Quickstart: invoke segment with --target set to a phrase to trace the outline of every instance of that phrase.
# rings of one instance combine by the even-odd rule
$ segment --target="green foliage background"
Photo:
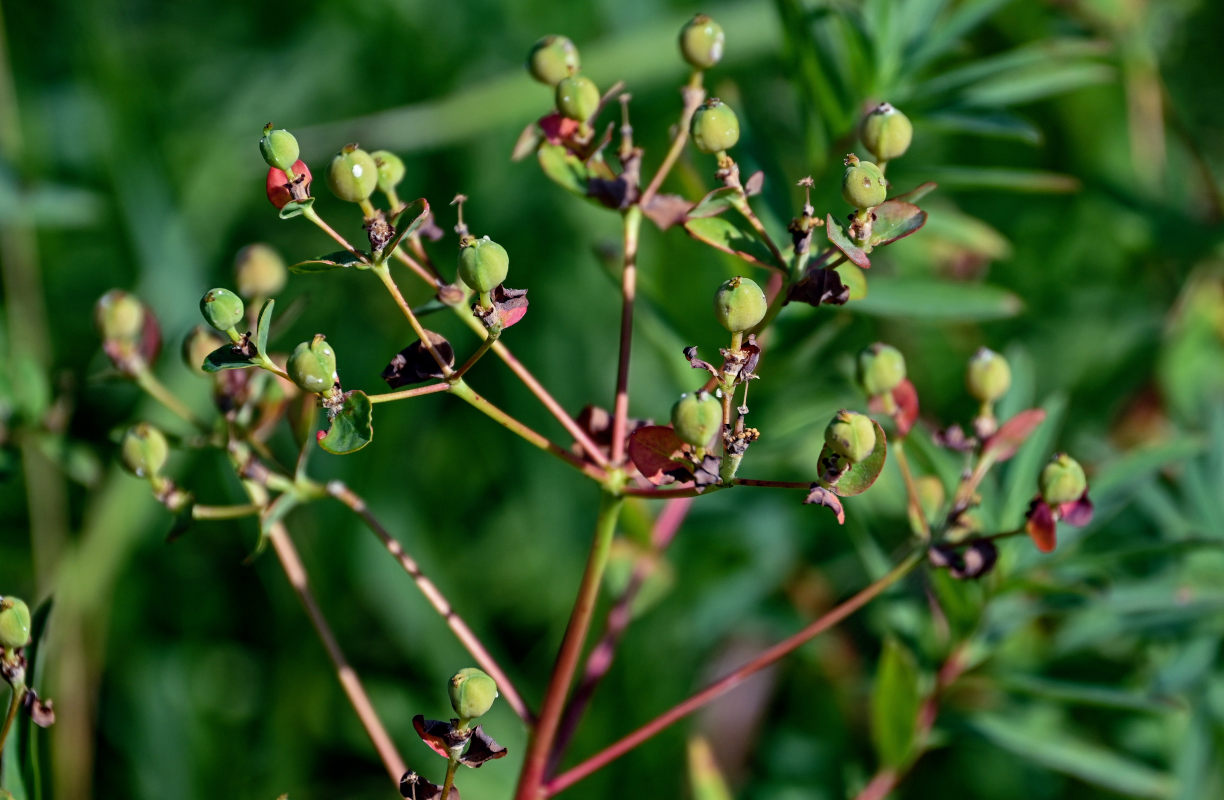
[[[520,129],[549,108],[550,93],[524,76],[520,59],[537,36],[564,31],[582,48],[586,72],[602,86],[626,79],[648,167],[658,164],[686,74],[672,44],[680,23],[702,9],[728,29],[727,61],[710,75],[714,93],[741,109],[740,163],[767,171],[763,216],[776,232],[798,207],[797,178],[815,176],[819,209],[836,210],[840,159],[864,104],[887,98],[915,118],[916,145],[888,174],[900,187],[936,179],[927,228],[879,256],[860,307],[788,310],[752,395],[762,439],[744,464],[752,478],[808,479],[826,418],[838,407],[862,405],[850,380],[850,355],[877,338],[900,345],[931,419],[967,420],[963,363],[983,343],[1009,354],[1017,378],[1005,409],[1044,405],[1051,421],[986,491],[987,520],[1014,527],[1046,454],[1064,448],[1089,464],[1098,520],[1042,558],[1023,540],[1006,543],[999,577],[953,591],[969,610],[993,598],[973,642],[980,662],[939,718],[942,746],[920,760],[896,796],[1204,798],[1224,794],[1224,672],[1219,665],[1224,622],[1224,282],[1221,217],[1224,10],[1211,0],[741,2],[698,9],[686,2],[126,2],[3,3],[7,74],[0,75],[0,253],[4,275],[0,592],[38,600],[56,593],[45,670],[61,722],[39,741],[59,797],[388,797],[385,778],[275,560],[242,564],[258,535],[254,523],[200,525],[178,543],[163,544],[169,518],[143,485],[114,467],[114,432],[134,417],[175,425],[132,387],[108,379],[90,319],[94,299],[118,285],[155,306],[167,341],[159,375],[205,413],[209,391],[173,357],[204,290],[229,281],[232,255],[249,241],[269,241],[291,261],[333,249],[303,221],[278,222],[264,198],[256,140],[266,120],[296,131],[315,173],[348,140],[401,153],[409,169],[401,195],[429,197],[445,227],[452,195],[468,194],[468,221],[512,253],[511,284],[531,289],[531,312],[506,340],[567,408],[611,403],[619,306],[605,255],[620,235],[617,217],[566,196],[532,165],[507,158]],[[375,445],[350,458],[318,457],[314,471],[358,487],[537,703],[581,572],[598,491],[447,397],[377,408]],[[634,624],[571,752],[590,754],[877,575],[908,537],[899,477],[890,469],[871,494],[849,501],[846,528],[789,495],[734,490],[699,500],[669,556],[670,590]],[[749,697],[679,725],[570,792],[587,798],[685,793],[684,735],[700,729],[714,740],[737,797],[821,800],[850,795],[876,770],[869,699],[883,640],[899,642],[928,684],[943,647],[919,580],[780,665]],[[327,613],[410,763],[440,781],[441,762],[414,741],[410,716],[447,714],[443,679],[469,660],[376,541],[336,505],[322,502],[288,518]],[[644,297],[632,376],[634,416],[664,418],[674,397],[699,382],[678,351],[722,342],[708,308],[711,289],[741,268],[682,236],[648,229],[640,258]],[[335,344],[346,386],[378,389],[378,371],[410,338],[397,311],[364,275],[294,278],[283,299],[304,301],[306,311],[275,343],[284,349],[320,330]],[[525,741],[519,723],[503,705],[485,723],[513,755],[460,777],[466,799],[509,797]],[[239,502],[240,491],[222,458],[181,451],[170,471],[207,502]],[[471,383],[505,409],[561,439],[564,435],[502,367],[486,360]],[[672,183],[693,195],[711,183],[709,159],[686,157]],[[321,190],[319,208],[348,234],[359,235],[357,215]],[[472,343],[450,319],[435,323],[463,349]],[[927,470],[949,465],[919,452]]]

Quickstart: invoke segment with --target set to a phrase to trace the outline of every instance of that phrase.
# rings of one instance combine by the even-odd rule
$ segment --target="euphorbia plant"
[[[144,422],[135,424],[123,439],[123,461],[176,516],[176,536],[194,521],[258,517],[261,533],[256,553],[270,543],[320,636],[354,707],[401,796],[422,799],[458,797],[458,766],[476,767],[508,753],[474,721],[500,695],[530,731],[515,797],[532,800],[558,794],[839,622],[925,564],[957,578],[980,578],[994,566],[999,538],[1029,531],[1043,551],[1053,547],[1055,519],[1081,523],[1089,512],[1082,470],[1064,455],[1047,468],[1027,524],[1018,530],[984,531],[974,522],[981,484],[992,467],[1010,458],[1043,417],[1037,409],[997,421],[992,406],[1007,389],[1008,366],[997,353],[980,353],[968,367],[967,386],[981,406],[967,433],[958,426],[937,431],[936,441],[963,459],[963,473],[951,487],[912,466],[905,452],[918,422],[919,394],[899,347],[876,342],[855,357],[863,405],[811,423],[825,431],[817,472],[779,481],[753,478],[752,444],[769,434],[769,419],[749,418],[751,382],[784,379],[769,364],[773,323],[792,304],[843,306],[880,249],[920,230],[927,218],[918,204],[935,186],[892,187],[887,166],[908,150],[913,130],[903,112],[885,103],[868,108],[860,127],[865,156],[846,154],[840,183],[846,206],[819,214],[811,200],[812,178],[799,178],[796,211],[785,232],[771,231],[752,206],[766,179],[761,172],[745,175],[735,157],[742,131],[733,106],[706,94],[705,74],[721,60],[726,36],[715,21],[700,15],[680,31],[680,51],[691,69],[669,147],[652,171],[634,136],[630,99],[617,84],[603,92],[582,72],[579,52],[566,37],[545,37],[527,56],[530,73],[552,89],[554,108],[525,130],[515,153],[535,156],[543,172],[568,192],[619,215],[621,317],[610,411],[595,397],[584,415],[564,408],[510,349],[515,326],[528,311],[527,291],[505,283],[531,284],[509,253],[456,196],[452,239],[427,198],[402,202],[404,166],[394,154],[345,143],[321,172],[333,195],[360,208],[366,242],[350,242],[315,209],[312,175],[291,132],[267,126],[260,141],[268,198],[282,219],[308,221],[342,249],[288,267],[301,280],[325,280],[331,271],[370,272],[403,316],[408,330],[382,375],[391,390],[378,393],[349,371],[322,329],[284,355],[274,349],[275,298],[285,280],[277,260],[256,249],[239,261],[236,290],[215,287],[200,299],[203,318],[220,336],[197,330],[183,347],[192,364],[210,376],[217,413],[200,421],[151,374],[157,335],[153,311],[128,295],[109,293],[97,307],[103,346],[115,368],[183,418],[183,430],[168,438]],[[604,638],[598,660],[592,651],[574,689],[622,511],[628,497],[661,501],[656,548],[662,551],[681,525],[693,498],[716,492],[757,488],[796,492],[795,501],[828,507],[826,520],[845,521],[848,499],[870,490],[891,457],[904,481],[914,535],[892,568],[808,625],[612,744],[564,770],[559,768],[586,705],[612,662],[617,639]],[[435,585],[350,485],[311,478],[308,462],[317,448],[335,456],[356,452],[374,441],[376,406],[436,393],[451,394],[594,483],[600,498],[589,555],[547,684],[521,692],[512,665],[499,664]],[[404,759],[352,669],[314,596],[286,525],[295,507],[334,498],[360,517],[443,617],[477,665],[456,672],[448,684],[455,720],[414,719],[416,734],[447,763],[434,769]],[[706,281],[716,319],[728,337],[675,352],[695,370],[692,381],[676,388],[668,426],[630,418],[630,368],[639,272],[638,247],[645,223],[740,259],[743,274],[724,281],[693,264],[694,281]],[[168,444],[222,449],[245,489],[247,503],[209,505],[166,475]],[[573,444],[553,440],[493,404],[473,387],[489,353],[500,359],[572,437]],[[935,708],[902,722],[904,746],[886,752],[877,786],[898,780],[926,747]],[[692,197],[665,191],[668,177],[690,142],[712,185]],[[455,344],[424,326],[425,313],[452,313],[474,333],[474,343]],[[292,465],[280,464],[266,443],[280,425],[292,429],[298,449]],[[409,275],[430,287],[435,302],[414,309],[401,290],[400,277]],[[937,692],[968,669],[952,654]],[[641,586],[632,582],[612,606],[624,610]]]

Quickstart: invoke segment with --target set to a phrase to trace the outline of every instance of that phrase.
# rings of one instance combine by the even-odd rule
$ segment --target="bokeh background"
[[[710,13],[727,29],[727,59],[708,77],[714,93],[740,109],[740,163],[768,174],[760,213],[778,235],[801,201],[794,181],[813,175],[818,208],[839,212],[838,174],[862,108],[889,99],[915,120],[916,144],[888,173],[900,187],[936,180],[927,228],[875,258],[866,299],[841,309],[788,308],[752,396],[761,439],[743,466],[749,477],[809,480],[825,419],[838,407],[862,405],[850,379],[853,353],[879,338],[901,346],[931,422],[967,421],[964,361],[981,344],[1007,353],[1016,376],[1004,413],[1039,404],[1050,414],[1032,446],[985,486],[985,517],[1000,530],[1017,524],[1047,453],[1066,448],[1089,466],[1098,520],[1040,559],[1025,540],[1006,543],[999,576],[952,592],[966,603],[979,663],[940,717],[938,745],[917,764],[896,797],[1203,799],[1223,794],[1224,672],[1219,665],[1224,622],[1224,294],[1220,177],[1224,168],[1224,7],[1211,0],[971,0],[671,2],[123,2],[0,3],[0,261],[4,274],[0,411],[0,592],[38,601],[55,594],[42,677],[60,720],[39,742],[39,764],[61,798],[380,798],[394,795],[275,559],[243,563],[258,537],[255,523],[204,523],[168,546],[169,514],[114,463],[116,433],[134,418],[176,424],[131,386],[109,378],[91,321],[92,302],[112,286],[132,290],[157,310],[167,341],[158,375],[204,414],[210,390],[175,358],[204,289],[230,283],[233,254],[250,241],[271,242],[290,262],[334,249],[305,221],[279,221],[265,199],[257,139],[265,121],[295,130],[315,173],[344,142],[399,152],[408,166],[403,197],[427,196],[448,228],[451,196],[468,194],[467,222],[508,247],[513,285],[530,288],[531,312],[507,340],[568,409],[611,402],[620,299],[613,283],[618,217],[572,198],[510,152],[521,129],[550,108],[550,92],[525,76],[521,58],[539,35],[565,32],[581,47],[585,72],[602,86],[627,81],[636,137],[657,165],[687,74],[673,47],[676,30],[695,10]],[[582,569],[597,489],[446,396],[377,408],[375,444],[354,456],[316,458],[314,473],[356,485],[537,703]],[[697,503],[571,749],[588,755],[863,584],[902,550],[908,536],[899,477],[890,467],[873,492],[849,502],[845,528],[790,494],[726,491]],[[823,800],[852,795],[875,770],[867,708],[882,639],[904,642],[928,681],[943,648],[922,578],[789,659],[719,712],[682,723],[569,792],[586,798],[688,794],[685,736],[707,734],[736,797]],[[440,783],[443,763],[415,741],[410,717],[448,714],[443,680],[469,660],[379,544],[336,504],[318,503],[288,518],[326,612],[410,763]],[[707,306],[714,286],[744,268],[672,231],[647,230],[641,250],[643,297],[632,376],[634,416],[664,418],[674,398],[699,382],[678,353],[688,343],[711,352],[723,340]],[[336,346],[346,386],[378,390],[378,371],[411,338],[394,307],[365,275],[294,277],[283,297],[304,309],[275,344],[285,349],[319,331]],[[525,741],[519,722],[502,706],[485,725],[513,754],[460,778],[467,800],[510,797]],[[218,454],[178,451],[170,471],[207,503],[241,502],[241,490]],[[561,441],[565,435],[492,358],[472,376],[476,389]],[[668,185],[695,197],[712,182],[712,161],[689,154]],[[349,235],[360,234],[358,214],[321,191],[318,209]],[[919,446],[919,468],[952,477],[956,466]],[[472,345],[452,318],[433,322],[464,349]],[[628,515],[627,532],[649,523],[645,505]]]

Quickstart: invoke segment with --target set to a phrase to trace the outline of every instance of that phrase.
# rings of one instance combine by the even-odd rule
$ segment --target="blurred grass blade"
[[[1019,297],[1006,289],[986,284],[958,283],[931,278],[871,277],[868,283],[868,295],[863,299],[847,304],[846,309],[875,316],[945,321],[981,321],[1013,317],[1022,310],[1023,305]]]
[[[1126,690],[1103,684],[1089,684],[1056,680],[1033,675],[1009,675],[998,678],[1000,686],[1009,691],[1035,696],[1064,703],[1097,707],[1156,713],[1165,713],[1185,709],[1185,704],[1174,697]]]
[[[960,95],[961,101],[970,106],[1000,107],[1027,103],[1090,86],[1114,82],[1118,76],[1111,66],[1090,63],[1072,64],[1043,63],[1024,70],[1007,73],[966,88]]]
[[[885,639],[872,693],[871,708],[871,734],[878,758],[883,766],[891,768],[902,768],[911,757],[915,742],[917,720],[920,704],[917,668],[912,654],[895,639]]]
[[[995,745],[1036,765],[1072,776],[1093,785],[1128,797],[1162,799],[1173,797],[1174,783],[1170,776],[1125,755],[1080,739],[1047,725],[1037,726],[999,715],[980,715],[969,721],[970,728]]]
[[[1014,457],[1008,462],[1002,487],[1003,506],[996,522],[1001,530],[1010,530],[1021,524],[1025,510],[1037,491],[1037,477],[1042,467],[1050,455],[1056,435],[1061,426],[1062,418],[1067,406],[1067,398],[1060,393],[1046,399],[1041,407],[1046,413],[1044,421],[1020,447]]]
[[[946,52],[954,46],[958,40],[1011,0],[971,0],[960,4],[930,29],[929,35],[919,42],[908,61],[907,67],[913,70],[925,65]]]
[[[1026,193],[1068,193],[1078,191],[1081,187],[1079,180],[1071,175],[1043,171],[1000,167],[962,167],[944,166],[927,169],[926,174],[944,189],[1010,191]]]
[[[983,138],[1011,139],[1032,145],[1039,145],[1042,141],[1042,132],[1033,123],[1007,112],[967,112],[947,111],[928,115],[922,118],[920,125],[926,131]]]
[[[732,800],[732,795],[720,770],[708,741],[702,736],[691,736],[688,741],[687,756],[690,781],[694,800]]]
[[[924,99],[965,87],[982,84],[992,79],[1011,76],[1019,71],[1037,66],[1056,64],[1065,68],[1070,65],[1086,63],[1086,59],[1105,55],[1108,51],[1108,46],[1100,42],[1082,39],[1051,39],[1014,49],[998,55],[969,62],[965,65],[947,70],[920,84],[914,89],[913,96]]]

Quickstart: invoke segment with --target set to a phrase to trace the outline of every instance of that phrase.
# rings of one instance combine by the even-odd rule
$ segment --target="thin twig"
[[[387,530],[370,510],[362,498],[340,481],[332,481],[327,484],[327,492],[353,511],[380,540],[388,551],[399,563],[431,605],[444,620],[459,641],[476,661],[478,666],[491,676],[508,705],[530,726],[534,717],[509,677],[433,582],[421,570],[418,564],[404,550],[402,546]]]
[[[442,382],[408,389],[367,396],[371,403],[378,403],[389,402],[446,391],[450,389],[450,383]]]
[[[302,216],[317,226],[330,237],[338,243],[347,251],[363,262],[368,262],[368,258],[362,253],[356,249],[340,234],[324,221],[312,207],[303,208]]]
[[[757,672],[771,665],[820,634],[837,624],[903,578],[922,560],[923,553],[919,550],[909,556],[886,575],[875,581],[792,636],[766,650],[755,658],[586,760],[551,780],[545,787],[545,796],[555,795],[610,763],[674,723],[732,689]]]
[[[622,308],[616,390],[611,431],[611,464],[619,465],[624,461],[629,395],[628,388],[634,306],[636,293],[636,260],[642,215],[640,206],[631,206],[624,215],[624,244],[622,283]]]
[[[912,472],[905,454],[904,446],[905,436],[900,436],[894,443],[893,452],[905,484],[909,506],[915,518],[919,520],[919,525],[924,539],[929,541],[931,537],[931,531],[929,523],[926,517]]]
[[[663,162],[640,198],[640,205],[647,205],[656,193],[683,151],[688,138],[693,115],[705,99],[705,91],[702,85],[703,71],[694,70],[687,84],[682,90],[684,105],[675,135]]]
[[[421,342],[434,360],[445,377],[450,378],[452,374],[451,367],[440,354],[434,346],[432,341],[405,299],[387,267],[384,263],[371,269],[380,279],[406,318]]]

